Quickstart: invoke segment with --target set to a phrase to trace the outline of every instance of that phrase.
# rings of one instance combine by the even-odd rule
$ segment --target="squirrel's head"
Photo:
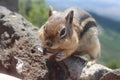
[[[69,45],[70,44],[70,40],[69,40],[71,37],[73,32],[72,29],[73,16],[74,12],[72,11],[70,11],[70,12],[66,14],[63,12],[54,12],[51,8],[49,11],[49,15],[48,19],[44,25],[40,28],[39,33],[40,38],[43,49],[44,48],[50,49],[58,51],[63,49]]]

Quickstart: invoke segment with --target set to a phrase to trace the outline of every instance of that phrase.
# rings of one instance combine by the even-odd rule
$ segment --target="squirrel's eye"
[[[66,34],[66,28],[63,28],[60,32],[60,37],[63,38]]]

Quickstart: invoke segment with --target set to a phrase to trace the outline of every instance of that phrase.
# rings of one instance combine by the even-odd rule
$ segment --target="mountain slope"
[[[94,13],[91,13],[90,11],[90,13],[96,20],[98,24],[102,27],[101,32],[101,34],[99,36],[101,44],[101,56],[100,61],[103,62],[108,65],[108,64],[112,63],[112,64],[120,66],[120,57],[119,59],[120,55],[120,34],[119,36],[120,32],[120,22],[118,21],[113,20],[102,16],[98,15]]]
[[[109,28],[120,33],[120,21],[114,20],[107,17],[101,16],[96,14],[92,12],[89,12],[97,21],[101,26],[105,28]]]

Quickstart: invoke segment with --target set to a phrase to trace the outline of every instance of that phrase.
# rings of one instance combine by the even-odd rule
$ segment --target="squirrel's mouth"
[[[48,55],[49,53],[50,56],[55,55],[55,57],[57,61],[61,61],[61,58],[65,56],[65,55],[61,50],[59,51],[60,50],[55,50],[51,49],[43,48],[43,55]]]
[[[47,53],[53,54],[53,55],[58,53],[58,51],[50,49],[44,48],[43,49],[43,54],[45,55]]]

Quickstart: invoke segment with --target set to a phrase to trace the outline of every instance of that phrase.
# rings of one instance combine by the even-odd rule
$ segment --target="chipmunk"
[[[40,46],[45,49],[44,51],[53,53],[55,56],[56,61],[60,61],[65,59],[72,55],[81,55],[88,54],[90,57],[90,63],[88,64],[92,64],[93,63],[98,59],[100,51],[100,43],[98,37],[98,31],[95,19],[87,12],[82,9],[81,9],[77,7],[72,7],[70,8],[69,8],[63,12],[53,11],[53,9],[50,9],[49,11],[49,15],[48,19],[44,25],[39,29],[39,37],[42,45]]]

